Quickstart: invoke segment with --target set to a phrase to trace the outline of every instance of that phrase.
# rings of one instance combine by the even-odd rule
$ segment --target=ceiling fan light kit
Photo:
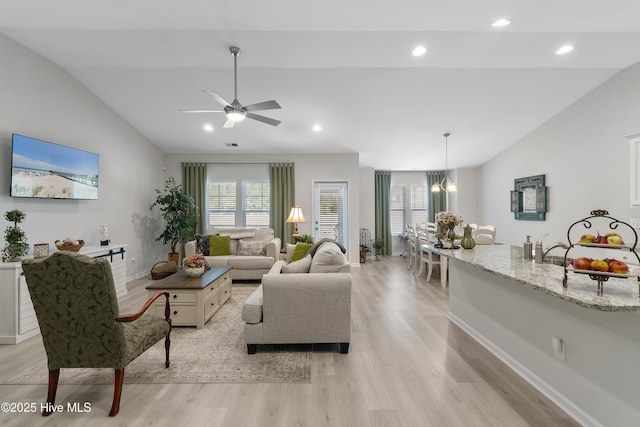
[[[234,101],[230,103],[217,94],[206,90],[201,90],[223,106],[223,110],[205,110],[203,109],[179,110],[185,113],[215,113],[224,112],[227,119],[223,126],[225,128],[230,128],[234,127],[235,123],[248,118],[275,126],[279,125],[281,121],[253,113],[255,111],[274,109],[281,109],[280,105],[274,100],[266,101],[244,106],[238,101],[237,92],[237,57],[240,52],[240,48],[233,46],[229,49],[234,59]]]

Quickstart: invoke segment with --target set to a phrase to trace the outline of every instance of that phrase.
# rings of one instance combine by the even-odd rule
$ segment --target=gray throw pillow
[[[312,262],[312,259],[310,255],[308,255],[303,258],[299,260],[283,265],[280,272],[286,274],[291,273],[308,273]]]
[[[238,240],[239,245],[238,248],[237,255],[255,255],[253,256],[261,255],[265,255],[264,249],[265,243],[261,241],[250,241],[242,239]]]
[[[339,272],[344,266],[346,258],[337,244],[328,242],[324,243],[318,248],[313,256],[310,268],[308,273],[328,273]]]

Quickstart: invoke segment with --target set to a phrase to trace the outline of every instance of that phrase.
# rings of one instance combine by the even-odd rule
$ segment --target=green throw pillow
[[[296,243],[295,248],[289,261],[290,262],[294,262],[303,259],[309,250],[313,245],[314,244],[303,243],[300,242]]]
[[[210,255],[211,256],[230,255],[230,236],[209,235]]]

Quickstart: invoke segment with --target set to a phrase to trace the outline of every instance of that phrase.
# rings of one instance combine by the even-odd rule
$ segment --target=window
[[[236,182],[208,182],[207,227],[234,227],[236,223]]]
[[[348,222],[347,211],[347,183],[343,182],[316,182],[314,185],[315,201],[315,216],[316,220],[315,235],[316,240],[324,238],[334,239],[346,247],[348,246],[347,239],[347,226]]]
[[[243,187],[243,222],[246,227],[264,228],[269,227],[270,193],[270,187],[269,182],[243,181],[242,185]]]
[[[406,227],[405,218],[405,186],[391,186],[390,216],[391,228],[391,233],[394,235],[403,233]]]
[[[411,185],[411,223],[413,224],[427,222],[427,207],[428,203],[427,194],[427,187],[425,186]]]
[[[206,228],[216,227],[221,228],[244,227],[266,228],[270,226],[270,185],[267,165],[224,165],[217,164],[208,166],[207,197]]]

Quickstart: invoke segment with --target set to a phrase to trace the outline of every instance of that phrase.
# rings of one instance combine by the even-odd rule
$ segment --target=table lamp
[[[302,211],[300,207],[296,205],[296,206],[292,207],[289,215],[286,221],[288,223],[295,223],[295,231],[293,235],[295,242],[297,242],[300,236],[298,230],[298,224],[306,222],[303,215]]]

